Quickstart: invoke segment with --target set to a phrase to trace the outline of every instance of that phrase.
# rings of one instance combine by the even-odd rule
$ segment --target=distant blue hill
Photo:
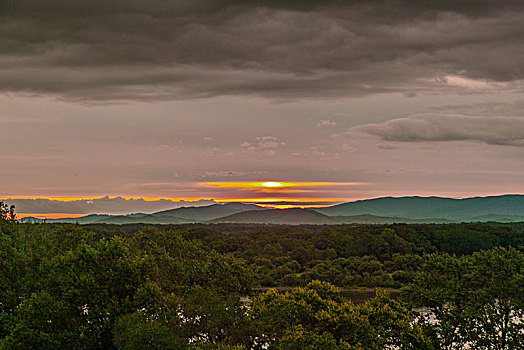
[[[83,217],[75,218],[50,219],[44,220],[31,217],[20,219],[19,222],[25,223],[29,222],[40,223],[38,222],[57,223],[73,223],[86,224],[97,223],[120,224],[134,224],[138,223],[151,224],[177,224],[186,223],[203,222],[238,213],[247,211],[266,210],[266,208],[251,204],[235,203],[227,203],[225,204],[214,204],[206,206],[200,206],[182,207],[158,212],[151,214],[138,213],[125,215],[107,215],[91,214]]]
[[[254,210],[263,210],[267,209],[253,204],[233,203],[228,203],[224,204],[215,204],[207,206],[191,207],[184,207],[162,211],[152,214],[154,216],[171,216],[186,220],[187,221],[207,221],[242,212]]]
[[[26,217],[18,220],[18,222],[23,223],[40,223],[44,222],[49,223],[73,223],[86,224],[95,223],[100,221],[112,217],[109,215],[101,214],[92,214],[81,217],[75,218],[70,218],[48,219],[43,219],[32,217]]]
[[[370,215],[340,216],[330,216],[322,214],[310,209],[302,209],[293,208],[289,209],[280,209],[252,210],[238,213],[216,219],[209,221],[212,223],[244,223],[271,224],[294,225],[306,224],[310,225],[314,224],[318,225],[335,224],[381,224],[404,223],[414,223],[437,222],[439,223],[450,222],[445,220],[439,219],[426,220],[422,219],[410,219],[394,217],[385,217]]]
[[[125,215],[103,215],[93,214],[79,218],[57,219],[45,220],[49,223],[62,222],[86,224],[95,223],[130,224],[142,223],[147,224],[215,223],[257,223],[280,224],[338,224],[361,223],[374,224],[397,223],[437,223],[460,222],[486,222],[490,221],[505,222],[524,221],[524,195],[504,195],[498,196],[458,199],[435,197],[387,197],[351,202],[324,208],[308,209],[270,209],[251,204],[236,203],[218,204],[195,207],[184,207],[147,214],[140,213]],[[20,219],[20,222],[40,222],[43,220],[32,218]]]
[[[423,219],[442,218],[457,221],[489,221],[493,219],[502,218],[506,221],[524,221],[524,195],[503,195],[501,196],[479,197],[460,199],[433,197],[386,197],[345,203],[325,208],[314,209],[318,212],[330,216],[349,216],[366,214],[379,216],[408,218],[413,219]]]
[[[282,224],[289,224],[293,225],[298,224],[336,224],[337,221],[330,217],[312,210],[293,208],[289,209],[283,209],[251,210],[237,213],[212,220],[215,223],[259,223]]]

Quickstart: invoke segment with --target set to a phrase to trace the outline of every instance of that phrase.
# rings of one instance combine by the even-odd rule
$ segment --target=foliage
[[[477,251],[499,247],[513,248],[524,250],[524,223],[502,224],[490,223],[486,224],[432,224],[409,225],[405,224],[358,226],[317,226],[313,225],[291,226],[245,225],[198,225],[172,226],[173,232],[178,232],[187,239],[200,241],[208,247],[222,253],[231,253],[247,262],[252,268],[256,276],[255,283],[264,286],[304,286],[311,280],[322,280],[344,288],[359,287],[401,288],[410,282],[422,264],[424,254],[439,252],[460,255],[469,255]]]
[[[475,253],[470,256],[457,257],[446,254],[435,254],[428,256],[423,267],[408,290],[413,300],[419,305],[428,307],[431,313],[425,315],[434,317],[434,321],[427,320],[425,324],[428,332],[440,349],[462,349],[466,345],[476,349],[515,349],[524,347],[524,293],[524,254],[514,249],[499,248]]]
[[[216,335],[217,330],[230,329],[231,316],[225,311],[238,309],[239,297],[251,288],[251,275],[237,258],[203,250],[197,243],[184,241],[181,237],[154,229],[147,229],[127,238],[115,236],[98,240],[92,233],[77,225],[62,226],[56,230],[49,230],[47,225],[0,225],[0,346],[5,349],[60,349],[70,347],[77,349],[147,348],[146,344],[152,348],[165,344],[160,348],[179,348],[182,343],[186,346],[190,338],[201,337],[210,343],[221,341]],[[189,321],[189,314],[209,312],[207,323]],[[196,298],[207,300],[208,304],[198,304]],[[187,318],[182,322],[181,312]]]
[[[14,205],[9,206],[5,203],[1,201],[0,202],[0,221],[14,221],[16,220],[15,207]]]
[[[467,345],[477,349],[523,349],[524,224],[404,225],[369,226],[297,226],[194,225],[157,227],[144,225],[110,225],[24,224],[0,219],[0,349],[200,349],[204,350],[315,349],[459,349]],[[362,304],[353,304],[337,287],[364,286],[408,287],[405,292],[416,305],[429,307],[429,311],[417,317],[410,307],[384,292]],[[300,286],[286,293],[272,289],[248,300],[253,285],[282,285]]]
[[[397,301],[393,300],[384,292],[364,304],[356,305],[342,298],[336,287],[324,282],[314,281],[304,287],[282,294],[275,289],[270,290],[253,300],[252,311],[258,331],[258,337],[262,344],[269,344],[271,349],[296,349],[301,348],[314,349],[430,349],[430,342],[423,333],[419,325],[415,323],[411,312]]]

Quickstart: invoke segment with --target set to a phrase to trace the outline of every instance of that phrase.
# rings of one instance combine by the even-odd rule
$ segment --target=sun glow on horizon
[[[278,182],[273,182],[269,181],[271,182],[265,182],[261,183],[261,186],[266,187],[280,187],[285,186],[282,183]]]
[[[340,186],[354,186],[363,185],[366,183],[352,182],[310,182],[288,181],[235,181],[229,182],[226,181],[222,182],[207,182],[199,184],[206,187],[227,188],[256,191],[262,189],[273,189],[276,191],[287,188],[292,187],[302,188],[307,187],[317,187]]]
[[[114,195],[80,196],[74,194],[67,196],[54,195],[46,196],[5,196],[4,200],[39,200],[55,202],[68,202],[81,207],[72,210],[78,212],[69,214],[62,213],[71,209],[57,206],[57,213],[39,213],[40,208],[35,209],[32,205],[27,206],[20,204],[22,211],[17,213],[19,218],[30,216],[49,219],[81,216],[108,210],[106,207],[113,201],[116,205],[113,215],[123,214],[127,209],[125,201],[129,201],[129,213],[134,212],[136,204],[140,201],[147,202],[165,201],[162,205],[173,208],[184,206],[197,206],[214,204],[238,203],[254,204],[270,208],[284,209],[289,208],[304,208],[323,207],[341,203],[350,199],[337,197],[344,192],[344,188],[363,185],[363,183],[279,181],[271,179],[264,181],[244,181],[193,183],[188,183],[187,186],[201,192],[201,196],[190,197],[148,196],[139,196],[127,193]],[[143,207],[144,212],[153,213],[147,207]]]
[[[332,204],[314,204],[316,205],[309,204],[305,205],[289,204],[264,204],[258,203],[257,206],[272,209],[291,209],[296,208],[301,209],[322,208],[332,206]]]
[[[0,200],[18,199],[39,200],[45,200],[65,202],[79,201],[90,200],[113,199],[121,198],[127,200],[135,200],[154,201],[165,200],[174,202],[178,202],[182,201],[187,202],[196,202],[202,200],[214,200],[210,197],[159,197],[137,196],[117,195],[113,196],[103,195],[98,196],[8,196],[0,198]]]
[[[218,203],[233,203],[231,202],[248,203],[285,202],[299,203],[315,201],[313,202],[340,202],[350,200],[345,198],[336,198],[302,197],[300,198],[284,196],[264,197],[230,197],[226,196],[222,197],[217,196],[213,197],[195,197],[191,198],[165,197],[150,197],[128,196],[112,196],[90,197],[66,197],[58,196],[54,197],[36,196],[11,196],[0,198],[0,201],[13,200],[15,199],[20,200],[45,200],[62,202],[85,201],[90,201],[104,199],[115,199],[119,198],[127,200],[137,200],[141,199],[145,201],[153,201],[164,200],[171,201],[174,203],[182,202],[191,203],[201,201],[212,201]],[[289,193],[294,191],[284,191],[280,193]]]
[[[16,219],[30,218],[45,219],[55,219],[74,218],[78,218],[83,217],[88,215],[90,214],[83,213],[79,214],[67,213],[16,213]]]

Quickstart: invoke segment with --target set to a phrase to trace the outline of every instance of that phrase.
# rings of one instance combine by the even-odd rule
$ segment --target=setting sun
[[[302,187],[314,187],[337,186],[349,186],[360,185],[363,183],[351,182],[341,182],[337,183],[333,182],[297,182],[293,181],[289,182],[278,182],[274,181],[256,182],[247,181],[241,182],[235,181],[237,182],[212,182],[200,183],[204,186],[209,186],[221,188],[234,188],[251,190],[255,189],[266,188],[273,188]]]
[[[272,187],[270,188],[277,187],[282,187],[283,185],[282,183],[278,182],[264,182],[260,184],[262,185],[260,186],[267,187]]]

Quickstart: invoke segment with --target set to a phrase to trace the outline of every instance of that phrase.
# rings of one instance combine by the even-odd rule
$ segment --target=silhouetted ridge
[[[191,207],[184,207],[162,211],[152,214],[156,216],[161,215],[163,216],[168,215],[191,221],[206,221],[229,215],[250,210],[265,210],[267,209],[253,204],[233,203],[227,203],[225,204],[215,204],[207,206]]]
[[[388,216],[419,219],[444,218],[454,220],[465,220],[477,217],[483,217],[488,220],[490,216],[510,216],[524,218],[524,195],[502,195],[504,196],[478,197],[458,199],[435,197],[399,197],[401,198],[388,197],[357,201],[336,205],[331,207],[315,209],[316,211],[330,216],[349,215],[360,215],[367,214],[381,216]]]
[[[268,209],[263,211],[255,210],[245,211],[216,219],[212,222],[233,223],[261,223],[284,224],[322,224],[337,223],[335,219],[312,210],[300,209]]]
[[[325,208],[307,209],[269,209],[252,204],[235,203],[217,204],[195,207],[184,207],[166,210],[151,214],[140,213],[125,215],[101,215],[93,214],[79,218],[51,219],[46,222],[99,223],[130,224],[134,223],[169,224],[208,222],[296,224],[375,224],[398,223],[432,223],[463,222],[485,222],[489,221],[508,222],[524,221],[524,195],[504,195],[502,196],[478,197],[459,199],[432,197],[387,197],[356,201],[337,205]],[[39,222],[43,220],[32,218],[20,219],[21,222]]]

